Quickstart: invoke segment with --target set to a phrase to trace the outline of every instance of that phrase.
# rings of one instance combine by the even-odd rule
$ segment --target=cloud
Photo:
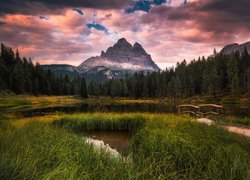
[[[185,59],[188,61],[203,55],[207,56],[211,54],[214,48],[220,50],[224,45],[236,42],[240,44],[250,40],[250,12],[249,14],[250,1],[246,0],[203,0],[189,0],[185,6],[183,0],[174,0],[161,4],[164,1],[158,1],[150,0],[151,8],[148,12],[137,10],[132,13],[124,13],[124,10],[135,1],[127,0],[123,1],[119,0],[85,0],[81,0],[81,5],[77,4],[78,1],[61,1],[23,0],[22,3],[18,0],[0,1],[0,14],[5,15],[0,17],[0,41],[14,48],[19,48],[22,55],[31,56],[33,60],[38,61],[42,64],[49,63],[65,63],[77,65],[89,57],[99,55],[101,51],[106,49],[111,46],[120,38],[124,37],[131,43],[139,42],[152,57],[153,60],[164,69],[166,65],[173,65],[178,61]],[[77,13],[71,11],[75,8],[84,9],[84,16],[81,16]],[[40,20],[39,16],[50,17],[46,22]],[[106,6],[101,6],[102,2]],[[99,1],[101,4],[95,4]],[[117,5],[111,4],[117,2]],[[55,2],[59,2],[57,6]]]
[[[108,33],[108,29],[102,25],[97,23],[90,23],[86,25],[88,27],[86,28],[92,29],[93,28],[99,31],[102,31],[106,33],[107,35]]]
[[[136,0],[138,1],[133,1],[130,6],[129,8],[125,9],[125,13],[134,13],[136,11],[140,11],[149,12],[149,10],[153,7],[151,6],[156,5],[158,6],[163,4],[166,3],[166,0]]]
[[[79,14],[82,15],[84,14],[82,10],[78,8],[74,8],[73,10]]]
[[[130,13],[134,13],[136,11],[140,11],[149,13],[150,10],[155,6],[160,6],[162,5],[175,7],[178,6],[186,5],[187,4],[187,0],[135,0],[129,5],[131,6],[125,9],[125,13],[130,14]]]
[[[149,11],[151,8],[151,2],[150,2],[146,0],[139,0],[141,1],[136,1],[132,3],[131,7],[130,7],[126,9],[125,8],[125,12],[129,14],[130,13],[132,13],[136,11],[140,11],[149,12]]]
[[[42,13],[47,14],[60,14],[64,13],[64,9],[67,8],[83,8],[104,9],[119,9],[128,6],[131,2],[133,0],[21,0],[23,1],[17,0],[1,0],[0,3],[0,15],[11,14],[20,14],[33,15],[37,15]]]
[[[152,8],[149,14],[144,14],[142,17],[142,23],[147,24],[152,24],[166,28],[166,26],[174,25],[177,29],[178,27],[176,26],[185,27],[184,32],[190,30],[194,29],[198,31],[197,37],[190,36],[190,40],[186,35],[184,40],[192,42],[209,42],[218,41],[227,39],[230,40],[234,39],[236,34],[245,34],[249,32],[250,24],[250,14],[248,11],[248,7],[250,7],[250,1],[244,0],[238,0],[237,4],[232,0],[202,0],[190,2],[184,6],[173,7],[167,6],[156,6]],[[179,28],[178,32],[183,33]]]
[[[0,21],[0,26],[3,25],[7,24],[4,22],[2,22]]]

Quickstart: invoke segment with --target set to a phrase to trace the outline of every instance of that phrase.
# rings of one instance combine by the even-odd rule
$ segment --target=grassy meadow
[[[0,120],[0,179],[250,179],[250,143],[249,139],[230,133],[221,128],[196,123],[193,118],[186,116],[179,116],[171,114],[152,114],[142,113],[138,114],[128,113],[121,114],[115,113],[84,113],[71,115],[61,114],[49,115],[41,117],[35,117],[27,119],[21,118],[11,120]],[[86,132],[89,131],[133,131],[132,144],[132,151],[129,160],[116,158],[105,151],[101,151],[86,143],[83,137],[79,136],[79,132]]]

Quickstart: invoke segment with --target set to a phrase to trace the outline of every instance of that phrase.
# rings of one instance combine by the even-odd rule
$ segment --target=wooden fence
[[[187,104],[177,105],[178,113],[179,114],[183,113],[192,114],[198,116],[202,116],[211,114],[214,115],[219,115],[221,111],[222,108],[223,110],[223,106],[215,104],[203,104],[197,105]]]

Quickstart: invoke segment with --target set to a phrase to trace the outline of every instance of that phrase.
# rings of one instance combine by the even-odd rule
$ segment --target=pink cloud
[[[114,44],[119,38],[124,37],[131,43],[139,42],[152,57],[155,62],[164,70],[166,66],[171,66],[184,59],[190,61],[199,56],[209,56],[215,47],[219,51],[224,45],[232,43],[242,43],[250,40],[250,22],[244,10],[241,14],[237,6],[232,10],[225,5],[224,9],[220,10],[210,7],[214,7],[217,1],[211,0],[196,1],[192,0],[185,6],[172,7],[168,6],[154,6],[149,13],[141,12],[137,12],[130,14],[125,14],[124,9],[90,8],[84,8],[84,15],[80,16],[70,8],[61,8],[60,13],[48,14],[48,20],[41,20],[38,16],[31,15],[9,14],[0,17],[0,41],[8,45],[19,49],[22,54],[33,59],[42,64],[54,63],[52,64],[66,63],[74,65],[78,65],[83,61],[92,56],[100,55],[101,51],[106,49]],[[108,29],[109,34],[93,29],[88,29],[85,24],[94,22],[99,23]],[[233,3],[233,1],[229,0],[228,3]]]

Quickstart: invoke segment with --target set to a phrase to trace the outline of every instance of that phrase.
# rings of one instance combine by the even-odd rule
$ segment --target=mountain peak
[[[132,45],[124,38],[120,38],[122,39],[119,39],[117,43],[113,46],[113,48],[122,49],[128,49],[128,50],[132,49]]]
[[[247,43],[241,44],[234,43],[226,46],[222,49],[220,53],[223,54],[229,54],[234,53],[238,51],[239,51],[240,55],[241,54],[245,51],[245,48],[248,52],[249,54],[250,52],[250,42],[245,42]]]
[[[154,62],[151,57],[144,49],[140,44],[136,42],[133,46],[124,38],[122,38],[118,40],[118,42],[113,46],[109,47],[106,51],[107,52],[102,51],[100,56],[96,57],[93,57],[86,60],[81,64],[77,68],[82,69],[88,71],[93,68],[99,66],[103,66],[115,71],[119,70],[120,71],[133,71],[131,72],[140,71],[157,71],[161,69],[154,63]]]
[[[133,51],[137,54],[140,55],[138,54],[143,55],[148,55],[142,46],[142,45],[136,42],[133,47]]]
[[[129,42],[125,39],[127,38],[120,38],[117,43],[123,43],[124,42],[128,43]]]

